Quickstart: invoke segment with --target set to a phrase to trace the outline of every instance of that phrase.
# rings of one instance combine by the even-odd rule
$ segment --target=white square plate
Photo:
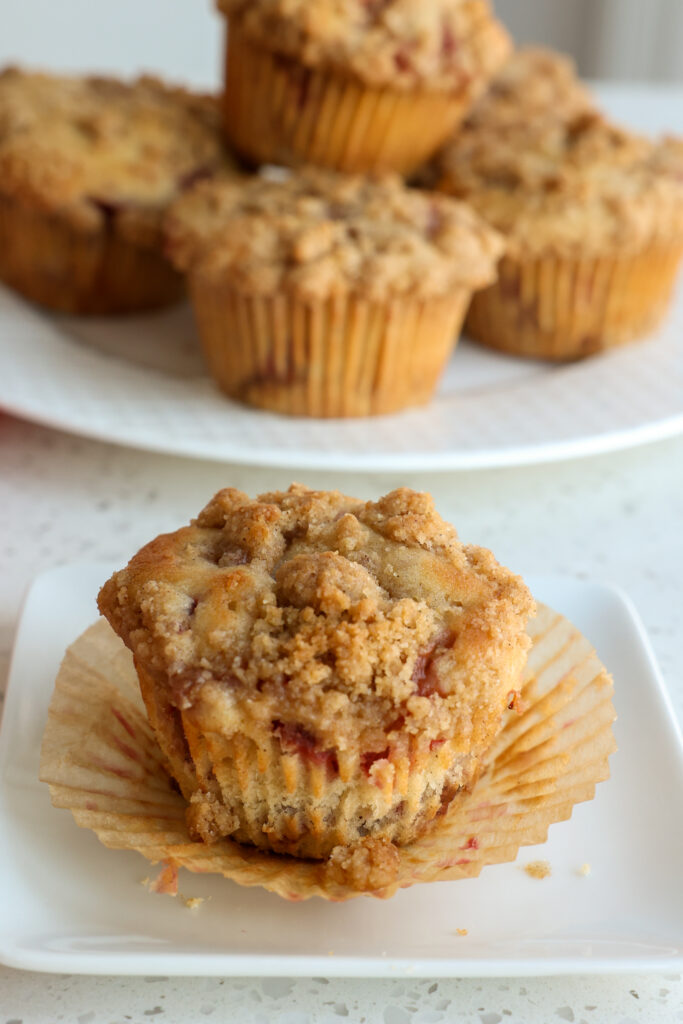
[[[105,850],[94,835],[77,827],[69,813],[52,808],[47,787],[37,781],[41,738],[54,680],[64,650],[95,618],[94,595],[113,568],[105,564],[56,569],[37,579],[27,599],[17,637],[0,741],[0,961],[12,966],[52,972],[163,975],[497,976],[680,970],[683,965],[683,757],[680,733],[641,624],[629,602],[612,588],[560,578],[530,579],[535,596],[567,616],[587,635],[614,676],[619,752],[611,758],[612,780],[599,785],[594,801],[577,806],[570,821],[552,826],[545,846],[522,849],[516,863],[486,867],[479,879],[415,886],[385,902],[367,898],[336,905],[316,900],[292,905],[262,890],[242,888],[221,878],[180,873],[183,894],[210,898],[196,911],[189,910],[181,900],[150,894],[138,884],[150,867],[137,853]],[[550,879],[531,880],[519,866],[541,857],[553,866]],[[593,867],[588,878],[579,873],[585,861]]]

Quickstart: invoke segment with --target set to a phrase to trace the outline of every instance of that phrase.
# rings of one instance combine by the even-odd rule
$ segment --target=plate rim
[[[170,376],[158,367],[137,364],[85,340],[66,323],[31,305],[0,283],[0,318],[8,323],[0,339],[0,355],[12,360],[6,384],[0,379],[0,409],[13,416],[64,433],[129,449],[227,464],[278,468],[372,472],[419,471],[448,472],[536,465],[587,457],[637,447],[683,434],[683,404],[667,394],[666,408],[647,407],[633,423],[629,404],[622,401],[619,425],[600,420],[587,424],[573,414],[573,395],[586,393],[585,362],[541,365],[547,386],[564,371],[572,375],[552,390],[524,437],[511,444],[485,438],[471,447],[454,436],[432,450],[429,439],[443,434],[439,427],[458,414],[457,403],[465,405],[463,416],[482,417],[481,401],[495,402],[502,386],[508,404],[505,423],[517,407],[525,408],[544,387],[534,383],[538,373],[488,385],[445,396],[437,394],[430,406],[390,415],[349,420],[292,418],[247,407],[222,399],[207,374],[193,379],[195,386],[185,394],[183,376]],[[91,400],[105,408],[107,420],[90,414],[88,402],[47,400],[28,386],[42,360],[47,360],[46,373],[59,374],[55,367],[67,366],[61,392],[75,399],[80,388],[92,386]],[[139,415],[130,421],[113,415],[129,384],[134,395],[159,391],[159,382],[171,389],[149,423]],[[640,365],[633,366],[634,353],[653,346],[666,346],[664,360],[669,365],[670,350],[677,351],[672,332],[659,339],[656,331],[649,339],[595,356],[596,361],[624,358],[629,388]],[[385,440],[373,449],[354,436],[326,437],[315,447],[307,447],[299,434],[308,426],[360,428],[369,436],[376,425],[382,428]],[[189,413],[185,430],[163,430],[164,417],[176,415],[184,399],[193,410],[204,410],[204,397],[210,394],[209,426],[193,432],[194,417]],[[387,438],[403,425],[410,431],[426,431],[417,448],[393,450]],[[538,427],[551,408],[562,408],[560,436],[545,438]],[[267,444],[240,443],[241,432],[258,429],[258,416],[264,416]],[[675,289],[670,316],[683,317],[683,284]],[[288,423],[297,424],[291,443],[278,446],[272,431],[286,432]],[[225,442],[220,436],[221,415],[238,417]],[[111,394],[96,383],[107,378],[108,369],[116,380]],[[14,346],[11,338],[24,334],[24,345]],[[597,384],[610,372],[598,366]],[[670,376],[678,382],[678,364],[673,362]],[[426,417],[415,424],[410,415]]]
[[[78,423],[67,423],[38,409],[28,413],[25,405],[16,404],[4,397],[0,397],[0,411],[23,421],[65,434],[129,450],[231,465],[278,469],[375,473],[412,472],[441,472],[487,470],[539,465],[580,459],[632,449],[683,435],[683,412],[635,426],[567,440],[525,445],[505,449],[483,448],[473,452],[456,451],[435,454],[427,450],[389,453],[354,453],[298,452],[294,457],[286,450],[265,447],[241,451],[236,448],[223,455],[197,443],[165,444],[163,433],[157,439],[125,437],[125,427],[116,438],[96,425],[88,426]],[[366,418],[364,422],[371,428],[375,418]],[[311,419],[312,424],[326,421]]]

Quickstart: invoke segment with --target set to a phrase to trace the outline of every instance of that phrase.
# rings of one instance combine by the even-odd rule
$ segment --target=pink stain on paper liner
[[[163,861],[161,869],[156,879],[149,884],[149,891],[162,895],[176,896],[178,892],[178,867],[173,861]]]

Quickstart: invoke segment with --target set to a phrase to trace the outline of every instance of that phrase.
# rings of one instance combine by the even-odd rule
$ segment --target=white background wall
[[[595,8],[602,0],[493,0],[497,13],[520,42],[540,42],[571,53],[583,64],[584,60],[584,43],[588,25],[596,23]]]
[[[221,25],[210,0],[5,0],[0,0],[0,64],[10,62],[64,69],[97,69],[132,73],[144,69],[157,70],[207,87],[219,81]],[[576,55],[583,73],[595,77],[615,77],[635,79],[683,79],[683,0],[494,0],[497,11],[520,41],[543,41]]]
[[[0,64],[12,62],[55,69],[109,71],[130,74],[145,70],[157,71],[202,86],[211,86],[219,82],[222,24],[210,0],[0,0]]]
[[[592,77],[640,80],[683,80],[683,0],[494,0],[497,11],[519,41],[542,41],[574,54],[584,75]]]

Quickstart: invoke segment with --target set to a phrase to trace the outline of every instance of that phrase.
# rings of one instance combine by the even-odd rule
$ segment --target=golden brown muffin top
[[[509,684],[508,663],[529,645],[524,629],[534,603],[521,580],[499,565],[487,549],[461,544],[454,529],[436,513],[431,496],[401,488],[372,503],[295,484],[287,492],[264,494],[254,501],[235,489],[220,490],[191,525],[152,541],[102,587],[99,608],[148,674],[165,688],[173,705],[186,710],[199,701],[215,710],[214,731],[228,735],[235,731],[271,737],[274,729],[283,744],[322,756],[333,747],[343,773],[342,758],[382,752],[400,734],[438,742],[455,734],[465,751],[490,735],[491,718],[500,719]]]
[[[591,93],[578,78],[573,60],[555,51],[539,47],[527,47],[515,51],[496,76],[487,92],[468,115],[466,126],[492,129],[513,124],[528,124],[530,120],[548,116],[555,120],[570,119],[586,111],[595,109],[595,101]]]
[[[442,154],[440,188],[470,203],[490,224],[505,235],[511,255],[538,255],[548,253],[576,256],[600,254],[604,252],[638,250],[649,244],[670,244],[683,234],[683,177],[681,173],[680,144],[670,140],[655,143],[613,125],[596,111],[588,110],[568,118],[550,116],[507,126],[488,127],[484,120],[465,128]]]
[[[373,86],[387,85],[395,89],[413,89],[423,86],[437,90],[469,89],[490,79],[509,53],[510,41],[503,27],[493,16],[488,0],[316,0],[315,4],[308,0],[217,0],[217,7],[230,17],[239,19],[242,30],[254,41],[277,53],[292,57],[311,67],[325,66],[355,77]]]
[[[214,99],[169,86],[152,77],[142,77],[129,83],[106,77],[66,77],[7,68],[0,73],[0,193],[33,208],[64,216],[82,230],[96,230],[107,220],[115,219],[118,225],[142,236],[158,233],[161,215],[170,201],[196,179],[228,164],[220,138],[218,108]]]
[[[381,301],[396,296],[430,297],[448,295],[454,287],[478,288],[494,279],[496,262],[502,251],[501,239],[468,207],[444,196],[406,188],[398,177],[367,178],[349,177],[311,169],[277,182],[254,178],[243,185],[223,179],[200,183],[172,206],[168,221],[169,253],[177,268],[209,278],[223,279],[239,290],[267,295],[286,290],[310,301],[351,292]]]

